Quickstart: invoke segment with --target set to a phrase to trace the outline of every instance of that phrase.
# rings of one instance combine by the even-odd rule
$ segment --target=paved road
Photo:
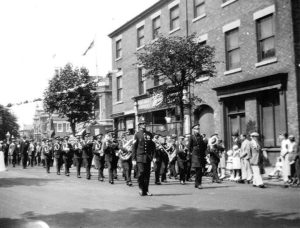
[[[264,189],[255,188],[249,185],[238,184],[227,182],[220,184],[211,184],[206,177],[203,190],[194,189],[193,182],[183,186],[174,180],[160,186],[152,184],[149,190],[153,193],[153,197],[139,197],[136,180],[133,187],[127,187],[123,181],[116,181],[113,186],[107,182],[102,183],[97,181],[95,169],[91,180],[75,178],[75,172],[73,168],[70,177],[58,176],[54,173],[47,174],[43,168],[37,167],[24,170],[19,168],[11,168],[6,172],[0,172],[0,228],[11,227],[15,228],[22,227],[39,227],[37,221],[42,221],[50,227],[57,227],[61,228],[70,227],[160,227],[300,227],[300,188],[294,188],[284,189],[280,187],[271,187]]]

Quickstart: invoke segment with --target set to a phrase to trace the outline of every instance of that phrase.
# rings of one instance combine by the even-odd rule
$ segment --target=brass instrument
[[[135,142],[134,139],[133,139],[126,141],[127,140],[122,140],[122,149],[119,149],[118,153],[119,157],[123,160],[129,160],[132,155],[132,146],[134,143]]]
[[[101,144],[100,143],[96,141],[95,144],[95,150],[98,154],[99,153],[100,156],[103,156],[104,154],[103,150],[101,150]]]
[[[63,146],[63,151],[66,153],[68,153],[70,149],[67,143],[64,143]]]
[[[168,150],[172,149],[170,148],[172,147],[168,147],[166,150],[164,147],[158,140],[157,143],[158,143],[160,147],[159,148],[163,149],[164,152],[168,155],[169,161],[170,162],[175,158],[177,154],[176,153],[176,148],[171,154]]]

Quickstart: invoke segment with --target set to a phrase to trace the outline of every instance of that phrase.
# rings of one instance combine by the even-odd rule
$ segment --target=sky
[[[111,39],[107,36],[110,33],[158,1],[157,0],[56,0],[0,0],[0,22],[1,26],[0,45],[0,104],[5,106],[9,103],[17,103],[38,98],[43,98],[43,92],[46,88],[49,80],[53,77],[55,68],[63,67],[67,63],[71,63],[75,66],[79,67],[84,66],[88,68],[91,75],[98,75],[105,76],[111,69]],[[36,104],[15,105],[12,110],[17,117],[19,125],[27,124],[31,124]],[[93,40],[96,42],[94,46],[84,57],[83,54]]]

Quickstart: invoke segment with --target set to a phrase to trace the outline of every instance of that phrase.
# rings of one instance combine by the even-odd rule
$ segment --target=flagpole
[[[97,43],[97,32],[95,35],[94,41],[95,39],[95,47],[96,61],[96,73],[97,75],[95,76],[99,76],[98,67],[98,58]]]

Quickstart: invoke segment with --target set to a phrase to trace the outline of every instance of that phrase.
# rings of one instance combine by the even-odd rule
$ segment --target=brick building
[[[189,132],[190,124],[200,123],[202,132],[208,135],[217,132],[224,140],[228,149],[231,144],[231,134],[236,132],[240,133],[256,129],[262,136],[262,143],[269,153],[272,162],[279,151],[278,133],[287,132],[299,136],[299,117],[300,59],[300,3],[296,0],[213,0],[161,0],[110,34],[112,40],[113,68],[117,73],[113,75],[113,115],[116,127],[120,130],[134,128],[138,117],[143,115],[147,118],[147,113],[151,113],[152,117],[146,122],[164,125],[166,116],[170,116],[172,124],[177,121],[176,109],[173,113],[168,110],[157,110],[155,106],[157,99],[151,95],[151,91],[156,84],[152,81],[141,78],[142,70],[132,65],[137,61],[134,53],[142,49],[144,44],[153,41],[158,33],[165,35],[185,36],[194,33],[198,35],[198,42],[203,42],[216,48],[217,73],[215,78],[204,78],[191,87],[190,94],[204,100],[192,108],[191,112],[185,114],[185,133]]]

